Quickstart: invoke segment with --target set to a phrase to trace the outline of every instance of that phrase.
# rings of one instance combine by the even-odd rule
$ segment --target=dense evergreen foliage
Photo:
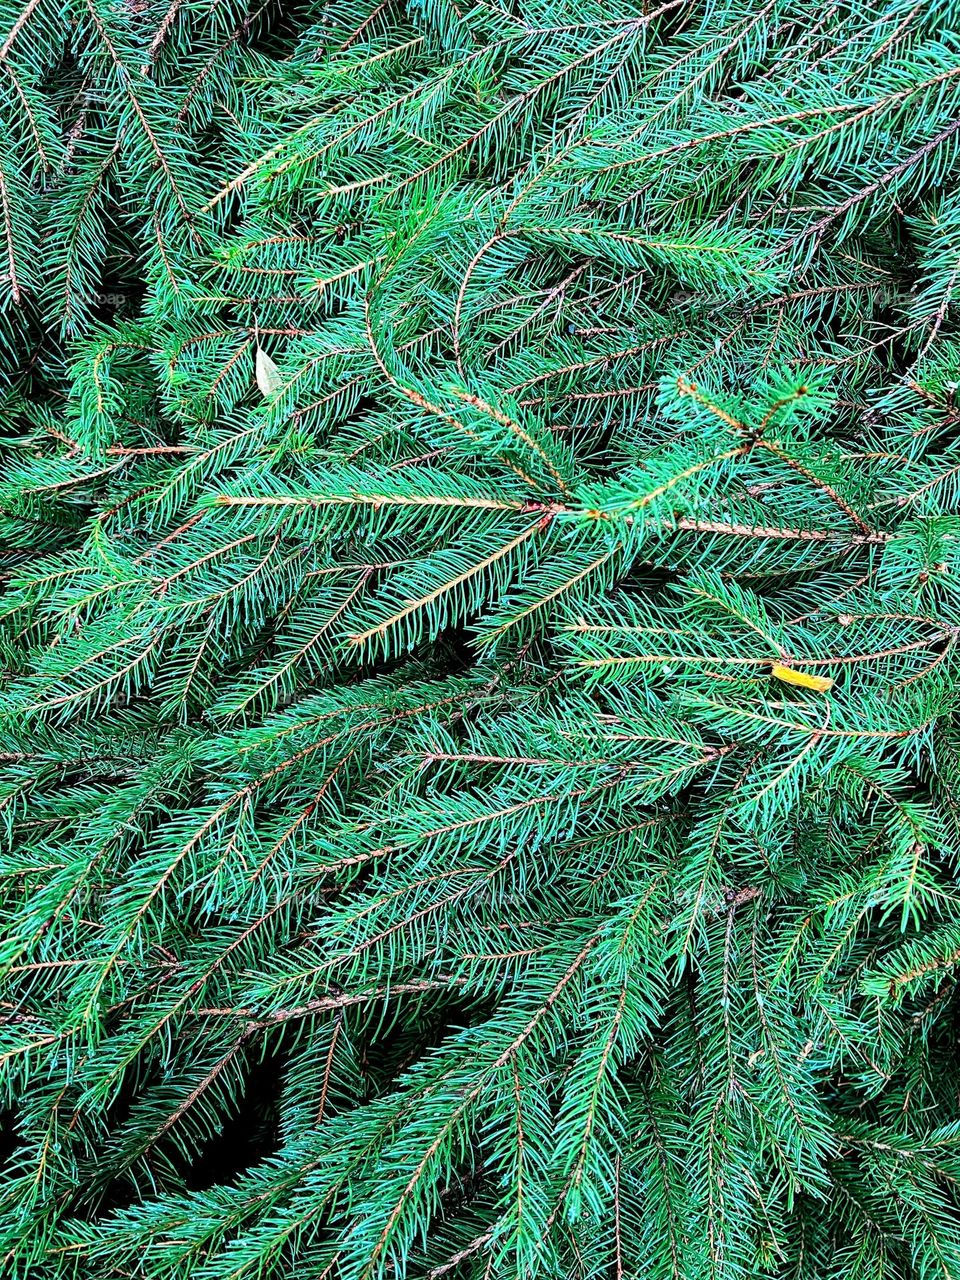
[[[960,10],[952,0],[666,0],[52,0],[3,0],[0,22],[0,288],[2,395],[0,722],[0,1068],[6,1112],[0,1182],[0,1274],[13,1280],[391,1280],[960,1279],[960,736],[956,726],[960,570]]]

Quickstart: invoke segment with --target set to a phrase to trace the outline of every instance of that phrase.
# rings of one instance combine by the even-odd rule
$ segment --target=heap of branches
[[[960,612],[960,50],[956,1],[817,4],[806,0],[161,0],[5,0],[0,7],[0,576],[0,1076],[6,1108],[0,1182],[0,1272],[14,1280],[741,1280],[956,1280],[960,1275],[960,887],[960,742],[956,722]]]

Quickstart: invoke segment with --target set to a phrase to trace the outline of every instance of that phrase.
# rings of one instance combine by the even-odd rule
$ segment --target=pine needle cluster
[[[16,1280],[960,1280],[960,737],[956,722],[960,615],[960,10],[953,0],[223,0],[3,0],[0,4],[0,617],[0,1086],[0,1274]]]

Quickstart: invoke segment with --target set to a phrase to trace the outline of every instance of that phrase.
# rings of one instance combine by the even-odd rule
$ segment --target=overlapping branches
[[[609,1277],[960,1277],[957,1191],[958,741],[958,350],[960,74],[952,0],[812,10],[806,0],[711,4],[227,4],[31,0],[0,11],[0,299],[8,374],[0,499],[0,883],[0,1070],[12,1139],[0,1176],[0,1259],[15,1277],[168,1280]],[[245,1159],[230,1161],[220,1135],[232,1124],[248,1136]]]

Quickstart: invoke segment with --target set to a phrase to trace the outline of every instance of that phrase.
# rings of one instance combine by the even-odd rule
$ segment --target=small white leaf
[[[270,399],[280,391],[283,385],[283,380],[279,370],[273,360],[258,346],[256,350],[255,363],[256,382],[264,398]]]

